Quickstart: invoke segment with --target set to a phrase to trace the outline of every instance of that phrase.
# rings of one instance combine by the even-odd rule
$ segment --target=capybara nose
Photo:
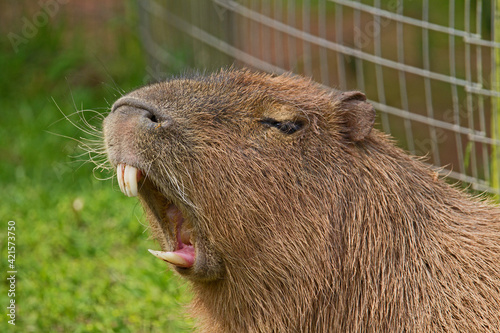
[[[112,114],[118,112],[124,115],[135,118],[139,117],[140,122],[152,127],[156,128],[161,127],[167,127],[171,125],[172,121],[171,117],[163,112],[156,106],[141,99],[125,96],[116,101],[112,107],[111,112]]]

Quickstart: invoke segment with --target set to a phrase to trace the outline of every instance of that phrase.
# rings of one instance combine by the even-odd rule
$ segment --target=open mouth
[[[175,246],[174,251],[163,251],[149,250],[153,255],[179,268],[191,268],[195,263],[196,253],[192,235],[192,228],[183,216],[181,210],[172,203],[168,203],[164,212],[161,213],[162,218],[160,223],[164,223],[171,228],[173,237],[175,241]],[[120,163],[117,167],[117,177],[120,189],[126,196],[132,197],[137,196],[139,191],[138,182],[144,178],[143,173],[138,169],[129,165]]]

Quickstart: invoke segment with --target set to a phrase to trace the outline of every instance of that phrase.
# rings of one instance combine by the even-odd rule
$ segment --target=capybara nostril
[[[141,99],[125,96],[116,101],[112,107],[111,113],[121,113],[129,117],[141,117],[136,120],[147,124],[151,128],[167,127],[171,125],[172,121],[171,117],[152,103]]]
[[[152,122],[157,123],[159,122],[157,118],[154,114],[150,114],[146,116],[152,121]]]

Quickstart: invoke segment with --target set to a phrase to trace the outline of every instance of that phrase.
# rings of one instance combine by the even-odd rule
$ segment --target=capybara
[[[227,69],[209,75],[196,74],[150,85],[131,92],[116,101],[104,122],[105,143],[110,162],[116,169],[121,191],[130,196],[139,196],[161,251],[150,251],[168,263],[183,277],[189,280],[194,296],[191,309],[200,331],[209,332],[500,332],[500,208],[480,197],[474,197],[446,183],[421,161],[398,148],[388,136],[373,128],[376,113],[361,91],[340,92],[326,89],[308,79],[290,74],[272,75],[245,70]]]

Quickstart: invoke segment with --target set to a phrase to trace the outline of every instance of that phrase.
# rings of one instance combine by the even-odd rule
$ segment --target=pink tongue
[[[187,264],[182,266],[188,268],[193,266],[195,259],[195,250],[193,246],[183,244],[184,246],[180,249],[173,252],[181,257],[186,260]]]

